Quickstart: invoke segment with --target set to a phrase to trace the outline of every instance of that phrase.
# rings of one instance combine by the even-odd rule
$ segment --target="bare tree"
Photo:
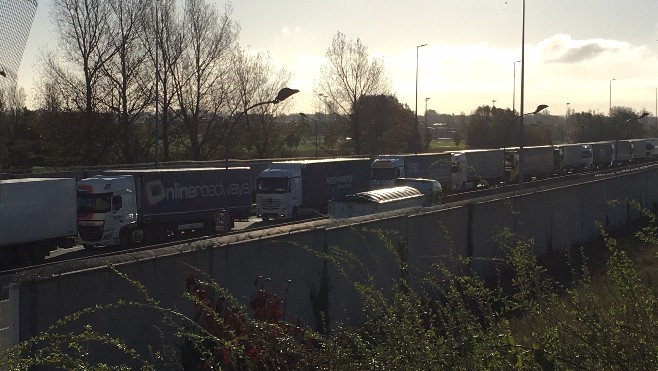
[[[237,131],[230,128],[229,132],[236,132],[242,135],[235,136],[226,135],[233,147],[237,147],[236,143],[242,144],[241,148],[254,148],[256,157],[265,158],[273,155],[273,149],[283,144],[285,132],[276,128],[278,114],[289,106],[290,100],[274,104],[259,105],[244,115],[245,110],[258,103],[271,101],[280,89],[288,85],[290,78],[290,73],[282,68],[277,71],[268,56],[264,54],[252,54],[239,49],[234,67],[234,75],[233,85],[237,89],[236,94],[237,102],[236,107],[240,107],[238,114],[243,120],[236,122],[229,120],[227,126],[238,124]]]
[[[119,125],[119,141],[122,145],[122,156],[124,162],[135,162],[137,154],[138,138],[134,127],[143,112],[151,102],[150,90],[152,71],[148,63],[148,56],[141,40],[143,31],[148,0],[111,0],[110,3],[113,15],[111,23],[112,28],[115,32],[115,38],[110,41],[116,51],[113,57],[102,67],[111,86],[109,101],[105,100],[111,111],[117,114]]]
[[[332,44],[326,53],[327,62],[320,69],[320,79],[313,91],[317,94],[324,94],[333,114],[341,118],[349,124],[354,150],[358,155],[362,152],[360,135],[362,131],[360,126],[364,124],[361,119],[361,97],[368,95],[388,95],[390,84],[386,76],[383,61],[370,57],[366,46],[362,44],[361,39],[349,40],[339,31],[334,37]]]
[[[150,93],[151,97],[155,98],[155,79],[159,85],[157,91],[158,97],[157,102],[161,115],[158,119],[158,137],[153,140],[162,140],[162,161],[170,161],[171,140],[180,134],[175,131],[174,123],[177,117],[176,96],[173,81],[175,69],[182,55],[183,45],[182,15],[177,12],[176,0],[163,0],[157,2],[153,2],[150,11],[150,16],[147,20],[143,40],[155,73],[152,77],[153,83]]]
[[[50,69],[61,79],[80,76],[82,83],[80,87],[72,81],[67,81],[68,87],[82,92],[76,92],[75,96],[84,96],[84,110],[84,141],[83,146],[87,162],[93,164],[100,160],[111,143],[108,139],[102,140],[103,136],[94,135],[93,131],[98,105],[101,101],[100,96],[102,92],[100,82],[104,75],[102,70],[109,59],[117,52],[114,42],[114,32],[110,26],[112,15],[110,4],[107,0],[54,0],[52,5],[54,21],[58,31],[60,51],[65,63],[72,67],[75,72],[68,73],[65,68],[56,68]]]
[[[240,27],[230,17],[232,10],[230,6],[225,7],[225,12],[220,16],[217,9],[203,0],[185,0],[183,30],[185,49],[175,69],[175,83],[180,112],[187,138],[182,144],[187,146],[193,159],[200,160],[211,157],[217,149],[217,138],[221,133],[222,129],[217,120],[222,110],[226,110],[230,101],[231,88],[228,84],[230,71]]]

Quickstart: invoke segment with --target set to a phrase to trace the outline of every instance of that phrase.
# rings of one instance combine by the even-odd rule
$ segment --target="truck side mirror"
[[[116,196],[112,197],[112,211],[117,211],[121,209],[122,207],[122,197],[120,196]]]

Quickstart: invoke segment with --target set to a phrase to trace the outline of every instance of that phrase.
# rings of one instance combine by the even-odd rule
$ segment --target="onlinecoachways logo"
[[[250,190],[249,183],[232,183],[225,186],[222,181],[218,184],[200,185],[194,185],[184,186],[176,182],[171,187],[166,187],[161,180],[156,180],[146,183],[145,188],[148,203],[153,206],[165,200],[179,200],[203,198],[207,198],[250,195]]]

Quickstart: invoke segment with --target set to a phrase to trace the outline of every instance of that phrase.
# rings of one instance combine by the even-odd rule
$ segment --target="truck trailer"
[[[628,140],[616,140],[612,142],[613,154],[612,152],[613,165],[620,165],[625,164],[631,162],[632,158],[632,143]]]
[[[322,215],[327,213],[329,200],[345,195],[369,190],[370,182],[370,159],[364,158],[338,158],[330,159],[274,162],[260,174],[257,182],[256,207],[256,214],[264,220],[273,219],[297,219],[309,214]]]
[[[584,143],[585,148],[590,152],[590,156],[586,163],[586,169],[592,170],[609,167],[613,162],[613,143],[610,141],[600,141],[598,142]]]
[[[42,261],[50,252],[60,247],[65,248],[71,247],[75,244],[76,228],[76,181],[72,178],[25,178],[0,181],[0,268],[4,268]]]
[[[530,180],[534,178],[542,179],[547,177],[554,172],[554,150],[552,146],[535,146],[523,147],[522,151],[523,165],[523,180]],[[513,183],[517,182],[520,171],[520,147],[514,147],[512,148],[505,148],[505,169],[508,182]]]
[[[86,247],[122,245],[129,245],[144,242],[150,243],[185,233],[196,232],[211,234],[218,232],[228,232],[236,219],[248,219],[251,211],[250,169],[246,167],[225,168],[144,169],[140,170],[112,170],[78,182],[78,228],[79,242]]]
[[[467,150],[452,153],[452,169],[451,190],[460,190],[475,189],[478,185],[489,186],[496,185],[505,181],[505,174],[504,149],[480,149],[478,150]]]
[[[382,155],[377,157],[372,161],[370,169],[371,184],[370,187],[373,190],[381,188],[386,188],[394,186],[396,178],[420,178],[436,180],[443,185],[449,185],[451,180],[451,157],[450,153],[422,153],[420,154]]]
[[[555,161],[554,169],[558,172],[565,174],[581,171],[586,168],[587,159],[591,158],[590,150],[583,144],[576,143],[574,144],[562,144],[554,146],[554,163]]]
[[[631,145],[631,153],[632,153],[631,157],[633,162],[642,162],[646,161],[649,157],[650,152],[653,150],[652,144],[653,143],[645,139],[629,139],[628,141]]]

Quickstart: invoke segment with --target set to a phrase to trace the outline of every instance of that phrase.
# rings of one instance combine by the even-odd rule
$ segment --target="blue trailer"
[[[334,159],[274,162],[260,174],[257,183],[257,215],[265,219],[296,219],[305,214],[326,214],[329,200],[345,195],[369,190],[370,184],[370,159],[364,158],[338,158]]]
[[[250,169],[246,167],[239,168],[196,168],[174,169],[112,170],[78,182],[78,227],[80,243],[86,246],[126,245],[144,240],[160,240],[169,236],[191,231],[211,234],[218,231],[229,231],[235,219],[248,219],[251,213]]]

